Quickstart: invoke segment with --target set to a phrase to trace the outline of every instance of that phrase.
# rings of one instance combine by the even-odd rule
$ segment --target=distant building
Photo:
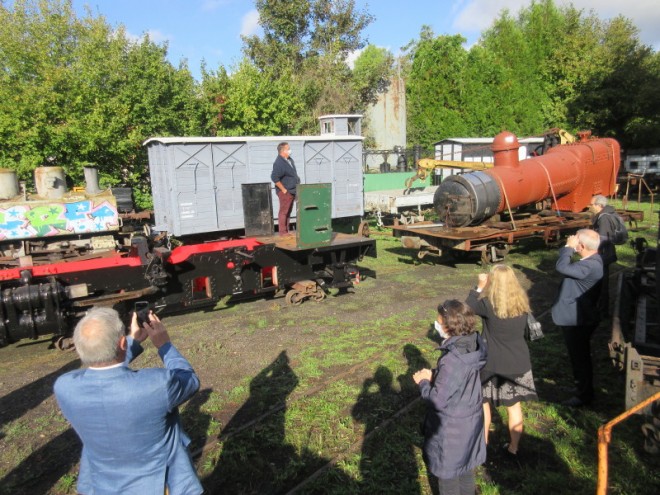
[[[332,114],[330,115],[324,115],[319,118],[321,128],[320,135],[323,136],[362,136],[361,122],[363,116],[359,114]]]
[[[380,94],[377,103],[367,109],[365,113],[366,125],[369,129],[368,136],[374,138],[375,144],[369,148],[380,150],[392,150],[396,147],[406,148],[406,110],[405,83],[400,74],[395,74],[392,78],[387,92]]]
[[[655,175],[660,174],[660,149],[650,149],[648,150],[630,150],[627,155],[624,161],[624,169],[626,173],[630,173],[638,175],[642,175],[651,174]]]
[[[482,137],[478,138],[448,138],[434,143],[434,158],[437,160],[444,160],[492,163],[494,160],[491,145],[494,139],[493,137],[487,138]],[[519,151],[519,159],[523,160],[533,155],[537,147],[542,146],[543,142],[543,137],[531,137],[527,138],[519,139],[520,146]],[[444,177],[463,171],[460,169],[436,169],[435,174]]]

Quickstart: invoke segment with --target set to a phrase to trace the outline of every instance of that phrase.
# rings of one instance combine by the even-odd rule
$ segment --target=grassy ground
[[[192,438],[196,465],[208,493],[430,494],[431,490],[421,455],[420,425],[425,410],[410,376],[419,368],[433,366],[438,356],[431,326],[438,302],[453,297],[463,299],[483,268],[473,260],[456,263],[449,259],[419,261],[385,230],[375,233],[380,258],[363,260],[365,280],[349,295],[333,294],[321,304],[307,303],[295,308],[285,306],[282,298],[224,305],[211,312],[192,313],[166,319],[175,342],[200,374],[203,388],[182,410],[184,426]],[[505,408],[494,413],[494,429],[487,463],[478,472],[478,484],[482,494],[594,493],[597,477],[597,427],[623,411],[623,377],[614,370],[607,355],[609,320],[602,323],[594,339],[597,400],[590,409],[572,409],[560,405],[572,381],[563,341],[554,329],[547,312],[561,279],[554,273],[556,251],[532,240],[512,250],[505,261],[516,268],[529,292],[535,313],[543,324],[546,338],[530,345],[539,401],[524,404],[525,432],[521,446],[521,465],[511,465],[495,448],[507,440]],[[79,366],[75,356],[46,350],[46,341],[0,349],[0,493],[74,493],[80,445],[57,409],[50,391],[56,375]],[[660,491],[659,461],[642,451],[641,418],[636,417],[615,429],[610,449],[610,494],[654,494]],[[646,204],[646,220],[632,236],[642,235],[654,244],[657,237],[657,218]],[[616,271],[633,264],[635,254],[629,246],[620,246]],[[159,365],[155,351],[149,347],[137,366]]]

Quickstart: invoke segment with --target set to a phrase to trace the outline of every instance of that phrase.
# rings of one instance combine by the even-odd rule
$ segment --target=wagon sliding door
[[[231,143],[213,144],[213,156],[215,183],[215,197],[218,226],[220,230],[239,229],[244,227],[242,191],[242,184],[248,182],[248,154],[246,142]]]
[[[333,189],[333,218],[359,216],[363,214],[362,147],[362,141],[334,141],[333,146],[334,166]]]
[[[174,235],[184,235],[217,230],[218,226],[215,212],[216,208],[213,184],[213,171],[211,151],[211,146],[207,144],[179,144],[170,148],[174,154],[174,182],[172,190],[175,196],[174,200],[178,210],[176,218]]]

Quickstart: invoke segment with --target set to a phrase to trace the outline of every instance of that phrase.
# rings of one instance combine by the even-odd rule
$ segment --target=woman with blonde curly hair
[[[486,364],[481,373],[486,443],[488,443],[488,436],[491,419],[491,404],[496,407],[504,405],[507,409],[510,440],[505,446],[505,454],[511,457],[517,454],[523,430],[523,416],[520,401],[536,400],[537,397],[532,374],[529,350],[524,336],[527,323],[527,315],[530,311],[529,300],[513,269],[505,265],[497,265],[492,268],[490,275],[479,274],[477,288],[471,291],[466,302],[483,321],[483,336],[488,348],[488,356]]]

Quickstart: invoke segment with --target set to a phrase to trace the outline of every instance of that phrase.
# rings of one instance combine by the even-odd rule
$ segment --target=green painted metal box
[[[328,183],[320,183],[318,184],[300,184],[297,188],[297,208],[298,212],[296,241],[299,248],[304,248],[329,245],[332,240],[331,211],[332,213],[332,184]]]

